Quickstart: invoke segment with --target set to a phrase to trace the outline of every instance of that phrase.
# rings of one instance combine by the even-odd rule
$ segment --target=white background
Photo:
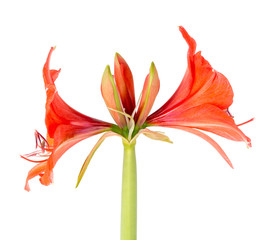
[[[44,116],[45,95],[42,74],[42,68],[51,45],[57,47],[52,57],[51,68],[63,68],[56,84],[60,95],[72,107],[90,116],[112,122],[100,92],[101,77],[106,65],[110,64],[113,70],[114,52],[119,52],[127,61],[133,72],[137,97],[140,92],[151,62],[154,61],[159,73],[161,87],[153,111],[161,106],[171,95],[179,84],[186,68],[187,45],[176,27],[182,24],[197,42],[197,48],[215,69],[223,73],[231,82],[235,95],[231,110],[236,122],[240,123],[254,117],[256,121],[240,127],[252,140],[253,147],[248,150],[244,143],[235,142],[211,135],[223,148],[230,158],[235,168],[231,169],[222,158],[208,143],[193,135],[177,130],[161,129],[173,140],[174,144],[153,141],[142,136],[137,141],[138,196],[138,240],[166,239],[212,240],[275,239],[275,206],[274,187],[275,181],[274,132],[274,42],[274,8],[271,1],[188,1],[93,1],[0,1],[0,52],[1,110],[0,211],[0,239],[82,239],[119,239],[120,229],[120,201],[122,166],[122,144],[119,138],[108,138],[96,153],[78,189],[74,188],[78,173],[87,155],[100,136],[95,136],[71,148],[59,161],[54,170],[55,183],[48,187],[41,186],[37,178],[30,181],[31,193],[24,191],[25,177],[33,164],[22,160],[18,155],[33,151],[35,145],[33,133],[35,129],[45,135]]]

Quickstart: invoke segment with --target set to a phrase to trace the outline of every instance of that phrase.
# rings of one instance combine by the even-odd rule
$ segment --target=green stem
[[[137,182],[136,165],[135,146],[136,142],[135,141],[131,143],[127,142],[128,141],[123,141],[124,149],[123,173],[122,184],[122,194],[121,217],[121,240],[136,240],[137,226]]]

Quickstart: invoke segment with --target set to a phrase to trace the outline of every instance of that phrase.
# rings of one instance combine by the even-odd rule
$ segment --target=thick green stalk
[[[136,240],[137,226],[137,180],[136,165],[135,146],[136,142],[135,141],[131,143],[127,142],[128,141],[123,141],[124,149],[123,171],[122,186],[122,194],[121,217],[121,240]]]

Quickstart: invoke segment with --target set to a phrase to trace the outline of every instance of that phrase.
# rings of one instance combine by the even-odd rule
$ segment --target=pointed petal
[[[110,66],[107,66],[103,74],[101,88],[102,95],[107,107],[122,112],[124,112],[123,108],[117,88],[110,70]],[[122,128],[126,126],[126,122],[125,117],[117,112],[113,111],[109,111],[116,123]]]
[[[189,47],[187,54],[187,58],[188,68],[190,72],[192,80],[190,81],[194,81],[195,78],[194,73],[194,67],[195,69],[194,62],[194,55],[196,51],[196,42],[188,33],[181,25],[179,28],[179,29],[183,37],[187,43]]]
[[[80,171],[77,181],[76,188],[77,188],[84,175],[89,164],[93,156],[97,149],[98,149],[105,139],[111,136],[121,136],[113,132],[108,132],[104,134],[103,134],[93,148],[87,157]]]
[[[114,69],[115,79],[116,85],[121,98],[122,105],[125,109],[125,112],[131,116],[135,108],[135,98],[134,85],[132,73],[128,65],[124,59],[117,53],[116,52],[115,59]]]
[[[137,122],[136,120],[136,125],[138,126],[142,126],[148,115],[149,114],[154,102],[157,95],[160,87],[160,83],[157,71],[153,62],[152,63],[150,68],[150,72],[147,76],[143,87],[141,99],[138,110],[136,116]]]
[[[187,59],[188,67],[182,80],[179,86],[175,92],[167,102],[159,109],[148,117],[148,119],[151,119],[156,118],[161,115],[168,111],[173,107],[182,102],[189,94],[191,90],[193,82],[194,74],[194,65],[193,60],[196,49],[196,42],[187,32],[181,25],[179,29],[182,35],[187,43],[189,47],[187,55]]]
[[[49,69],[50,62],[51,56],[53,52],[55,49],[56,48],[52,47],[51,48],[48,55],[45,63],[43,69],[43,77],[45,85],[46,90],[48,87],[48,85],[53,85],[55,80],[57,79],[55,78],[52,77],[52,73]],[[55,73],[54,76],[54,77],[56,76],[57,77]],[[54,71],[56,71],[55,69]]]
[[[205,140],[213,146],[224,159],[229,165],[232,168],[234,168],[230,160],[226,154],[220,146],[211,138],[207,135],[195,129],[181,126],[174,126],[172,125],[168,127],[179,129],[194,134],[200,137]]]
[[[235,123],[232,117],[228,116],[228,114],[224,111],[215,106],[209,104],[205,104],[190,109],[185,111],[175,111],[170,113],[165,116],[165,120],[161,120],[154,125],[162,126],[177,125],[186,127],[195,128],[203,130],[214,133],[225,138],[236,141],[244,141],[248,147],[251,146],[251,141],[238,127]]]
[[[196,42],[188,33],[182,26],[179,26],[179,30],[181,33],[183,37],[187,43],[189,47],[188,54],[188,58],[189,56],[191,57],[195,54],[196,48]]]
[[[154,140],[165,141],[163,142],[173,143],[169,138],[169,137],[158,131],[152,131],[148,129],[142,129],[140,132],[147,137]]]

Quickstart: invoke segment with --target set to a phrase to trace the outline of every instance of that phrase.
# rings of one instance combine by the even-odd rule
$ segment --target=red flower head
[[[49,70],[50,58],[54,48],[51,49],[43,69],[43,75],[47,97],[46,106],[46,115],[47,139],[36,131],[36,146],[41,149],[21,157],[28,160],[38,162],[36,166],[30,170],[26,182],[25,190],[29,190],[28,180],[40,174],[41,184],[48,185],[52,182],[52,174],[53,168],[60,157],[73,145],[89,137],[101,133],[106,132],[99,140],[88,156],[81,170],[78,181],[79,183],[94,153],[106,137],[118,135],[126,141],[133,142],[142,133],[150,138],[170,142],[169,138],[158,132],[151,131],[146,127],[157,126],[175,128],[189,132],[201,137],[210,143],[222,156],[232,168],[232,164],[222,149],[215,141],[200,130],[214,133],[228,139],[236,141],[243,141],[251,147],[251,140],[238,128],[228,110],[233,101],[233,91],[226,77],[214,70],[208,62],[201,56],[201,52],[196,52],[196,42],[189,35],[184,28],[180,26],[179,30],[189,46],[187,57],[188,66],[185,74],[178,88],[169,100],[160,108],[148,117],[160,87],[159,77],[154,63],[152,63],[144,84],[141,96],[137,105],[135,99],[133,76],[127,63],[119,54],[115,54],[114,77],[111,73],[109,65],[104,71],[102,79],[101,91],[105,102],[111,114],[117,125],[95,119],[82,114],[67,105],[59,95],[54,84],[61,70]],[[32,159],[37,157],[43,158],[38,161]]]
[[[23,156],[25,159],[38,162],[36,166],[30,170],[26,182],[25,189],[30,191],[28,181],[32,178],[38,175],[41,177],[40,182],[44,185],[49,185],[52,181],[52,170],[59,158],[71,147],[75,144],[91,136],[110,130],[112,124],[95,119],[82,114],[75,110],[65,103],[58,93],[54,82],[57,78],[61,70],[50,70],[49,66],[51,55],[54,49],[55,48],[51,48],[47,59],[43,69],[43,75],[47,97],[46,104],[46,114],[45,121],[47,129],[47,140],[41,134],[36,131],[35,135],[37,144],[36,147],[40,148],[40,150]],[[37,161],[31,158],[43,157],[43,160]]]
[[[201,137],[213,145],[233,169],[232,164],[226,155],[217,143],[212,139],[199,130],[202,130],[214,133],[228,139],[236,141],[244,141],[251,148],[251,140],[238,128],[228,110],[229,106],[233,103],[233,91],[229,82],[226,77],[212,68],[208,61],[201,56],[201,52],[196,52],[196,42],[187,32],[183,27],[178,27],[189,47],[187,56],[188,64],[186,72],[181,83],[176,91],[168,101],[159,109],[148,117],[146,121],[146,126],[159,126],[175,128],[190,132]]]

